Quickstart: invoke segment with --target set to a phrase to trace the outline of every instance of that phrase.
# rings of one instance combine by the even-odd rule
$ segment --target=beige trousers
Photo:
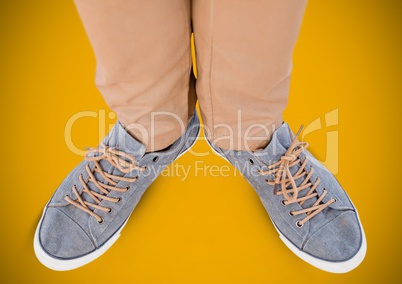
[[[210,141],[225,149],[254,150],[263,147],[268,143],[272,133],[282,122],[282,113],[287,103],[292,63],[292,53],[298,34],[305,6],[307,0],[74,0],[94,50],[97,61],[96,84],[111,109],[116,112],[119,120],[133,136],[146,145],[148,151],[160,150],[172,144],[184,131],[189,119],[193,115],[197,95],[206,135]],[[193,31],[195,36],[196,58],[198,76],[196,82],[192,75],[190,36]]]

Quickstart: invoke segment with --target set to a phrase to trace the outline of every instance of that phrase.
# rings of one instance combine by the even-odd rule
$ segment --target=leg
[[[193,20],[195,40],[197,49],[197,58],[199,78],[196,85],[204,123],[207,127],[207,138],[218,146],[228,149],[254,150],[263,147],[268,143],[274,129],[280,126],[282,122],[282,113],[287,103],[291,70],[291,59],[305,7],[306,0],[269,0],[254,2],[235,0],[193,0]]]
[[[37,258],[46,266],[55,270],[70,270],[86,264],[103,254],[118,238],[129,217],[146,190],[163,170],[167,166],[191,147],[199,133],[199,121],[196,115],[188,119],[194,109],[194,97],[189,98],[190,60],[190,0],[152,0],[147,1],[131,0],[76,0],[77,4],[95,51],[98,61],[97,83],[107,102],[117,113],[119,120],[108,135],[97,148],[90,149],[86,154],[85,158],[64,180],[50,199],[39,222],[34,238],[34,248]],[[168,115],[155,117],[155,122],[152,121],[152,112],[168,112]]]
[[[135,138],[145,144],[148,151],[160,150],[170,145],[182,135],[188,122],[188,118],[192,116],[194,108],[194,98],[189,98],[189,79],[191,68],[190,39],[191,30],[190,19],[190,0],[176,0],[172,1],[158,0],[147,1],[135,0],[116,0],[110,1],[101,0],[74,0],[94,50],[97,62],[96,84],[111,109],[116,112],[119,120],[130,132]],[[156,115],[163,112],[170,114]]]
[[[306,150],[308,144],[299,142],[287,124],[282,122],[281,114],[286,104],[289,86],[292,50],[296,40],[306,1],[293,0],[233,1],[195,0],[194,11],[194,30],[198,52],[200,80],[197,88],[204,120],[210,129],[209,140],[213,148],[240,170],[257,192],[282,240],[294,253],[307,262],[323,270],[336,273],[345,273],[355,268],[363,261],[366,251],[366,243],[364,231],[355,207],[335,177]],[[241,109],[241,117],[236,114]],[[209,26],[201,26],[205,22]]]

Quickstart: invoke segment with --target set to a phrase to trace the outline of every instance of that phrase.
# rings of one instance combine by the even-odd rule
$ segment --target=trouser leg
[[[207,137],[211,142],[225,149],[248,150],[255,150],[263,147],[268,143],[273,131],[282,123],[282,113],[287,104],[292,64],[292,53],[298,34],[306,2],[305,0],[266,0],[256,1],[234,0],[193,0],[192,14],[196,48],[198,77],[196,88]]]
[[[191,66],[190,39],[191,31],[190,0],[75,0],[76,5],[95,53],[97,63],[96,84],[110,108],[115,111],[119,120],[133,136],[146,145],[147,151],[152,151],[164,148],[171,144],[183,133],[189,117],[193,114],[195,100],[189,86]]]

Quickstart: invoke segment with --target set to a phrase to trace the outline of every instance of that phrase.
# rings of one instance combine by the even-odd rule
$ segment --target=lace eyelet
[[[110,210],[106,213],[111,213],[112,212],[112,208],[107,208]]]
[[[158,161],[159,157],[157,156],[156,156],[151,160],[154,162]]]
[[[102,217],[100,221],[97,221],[98,224],[102,224],[104,220],[103,219]]]
[[[289,211],[289,214],[292,218],[294,215],[293,211]]]
[[[285,204],[286,200],[281,200],[281,202],[282,206],[286,206],[288,204]]]
[[[252,164],[254,164],[254,161],[251,159],[249,159],[249,163]]]
[[[296,226],[299,228],[303,227],[304,224],[300,224],[299,222],[300,221],[296,222]]]
[[[127,192],[130,188],[130,186],[127,186],[126,189]]]
[[[121,202],[122,198],[120,197],[118,197],[117,202],[117,203]]]
[[[334,202],[332,203],[336,203],[337,201],[337,199],[335,198],[333,198]]]

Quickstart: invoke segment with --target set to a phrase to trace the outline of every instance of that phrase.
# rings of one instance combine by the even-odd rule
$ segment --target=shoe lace
[[[274,185],[274,195],[283,195],[285,199],[281,202],[284,206],[294,203],[304,204],[304,202],[312,198],[318,198],[310,207],[301,210],[289,211],[292,216],[306,213],[306,217],[300,221],[297,222],[297,226],[301,227],[308,221],[337,200],[333,198],[325,203],[321,203],[328,191],[324,188],[320,196],[315,190],[321,181],[318,177],[314,183],[311,179],[315,169],[312,166],[308,172],[306,168],[308,162],[308,158],[306,155],[304,161],[301,159],[300,155],[308,146],[308,142],[299,142],[297,139],[304,125],[302,125],[292,142],[289,148],[279,161],[268,166],[268,169],[264,171],[260,171],[260,174],[264,175],[275,174],[275,180],[265,180],[270,185]],[[300,163],[300,166],[297,172],[293,174],[291,173],[290,168]],[[301,191],[307,190],[309,189],[305,196],[299,197]],[[296,181],[304,178],[304,180],[297,186]]]
[[[83,188],[80,194],[75,184],[72,188],[72,190],[76,198],[74,199],[67,195],[65,196],[65,200],[72,205],[94,217],[100,223],[104,222],[102,217],[92,211],[96,209],[106,212],[111,212],[111,209],[100,205],[102,200],[106,200],[115,203],[119,202],[121,198],[112,197],[106,196],[112,191],[125,192],[130,188],[129,186],[124,188],[117,187],[118,181],[135,182],[139,177],[130,178],[111,174],[103,171],[100,165],[100,161],[104,160],[109,162],[114,167],[118,169],[125,174],[135,170],[143,171],[147,167],[141,167],[137,165],[134,157],[120,150],[106,146],[102,143],[99,148],[92,148],[87,151],[85,155],[85,159],[94,163],[95,167],[91,170],[88,162],[85,167],[89,179],[84,180],[82,173],[78,178]],[[92,203],[81,198],[84,193],[88,194],[93,201]],[[88,186],[90,182],[94,184],[99,191],[99,192],[90,189]],[[95,172],[101,175],[105,182],[100,182],[95,176]]]

